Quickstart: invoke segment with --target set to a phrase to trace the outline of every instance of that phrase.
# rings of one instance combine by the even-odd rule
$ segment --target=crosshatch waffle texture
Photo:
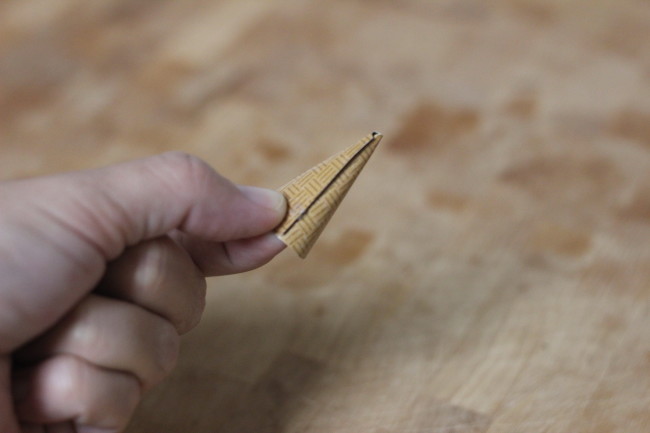
[[[276,230],[277,236],[297,253],[301,258],[305,258],[315,243],[350,188],[376,148],[382,137],[379,133],[373,132],[355,144],[314,167],[283,186],[280,190],[288,200],[288,212],[286,218]]]

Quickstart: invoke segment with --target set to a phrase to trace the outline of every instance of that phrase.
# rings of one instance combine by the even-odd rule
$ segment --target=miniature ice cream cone
[[[288,213],[283,222],[275,229],[277,237],[294,250],[301,258],[305,258],[374,151],[382,137],[379,133],[374,132],[354,145],[314,167],[283,186],[279,189],[286,197],[288,204]]]

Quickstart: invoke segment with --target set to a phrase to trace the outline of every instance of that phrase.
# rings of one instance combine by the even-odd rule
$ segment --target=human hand
[[[166,376],[176,362],[180,335],[196,325],[204,308],[205,276],[242,272],[263,265],[285,247],[269,231],[279,224],[287,208],[283,196],[277,192],[249,187],[238,187],[223,178],[198,159],[176,152],[99,169],[39,178],[0,183],[0,432],[115,433],[123,430],[143,393]]]

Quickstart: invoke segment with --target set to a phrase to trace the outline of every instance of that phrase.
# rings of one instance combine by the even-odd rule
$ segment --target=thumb
[[[269,231],[281,221],[285,211],[285,199],[277,192],[256,188],[240,188],[218,174],[200,159],[181,153],[170,153],[99,169],[0,184],[0,326],[0,353],[6,353],[50,325],[97,284],[105,269],[106,262],[115,258],[128,246],[165,234],[174,229],[211,241],[226,241],[253,237]]]
[[[284,215],[286,206],[284,197],[278,192],[261,188],[239,187],[218,174],[203,161],[193,156],[178,152],[160,155],[66,177],[69,191],[77,188],[75,200],[79,206],[78,211],[86,210],[83,228],[87,228],[85,235],[111,260],[127,246],[168,233],[171,229],[178,229],[190,235],[213,241],[226,241],[249,238],[269,231],[278,224]],[[97,222],[102,223],[103,230],[99,230]]]

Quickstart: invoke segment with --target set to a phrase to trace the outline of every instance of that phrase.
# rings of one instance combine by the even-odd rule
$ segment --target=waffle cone
[[[382,134],[372,133],[354,145],[333,156],[304,173],[283,186],[279,189],[286,197],[288,204],[288,212],[283,222],[275,230],[276,236],[296,252],[300,257],[305,258],[331,218],[382,138]]]

